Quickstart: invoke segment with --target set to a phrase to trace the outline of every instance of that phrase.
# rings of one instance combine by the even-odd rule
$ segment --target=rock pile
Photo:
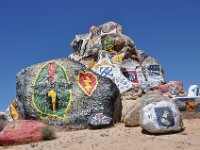
[[[101,128],[109,126],[118,121],[123,121],[125,125],[131,127],[141,125],[142,128],[152,133],[164,133],[174,131],[180,131],[183,126],[181,116],[179,111],[184,112],[187,116],[189,110],[191,115],[199,110],[199,88],[195,86],[191,87],[189,93],[190,98],[187,97],[183,89],[183,83],[175,81],[166,83],[163,69],[160,63],[155,59],[142,50],[137,49],[135,42],[129,37],[122,33],[122,26],[114,22],[108,22],[102,25],[90,27],[89,33],[85,34],[76,35],[74,40],[70,43],[73,49],[73,53],[69,55],[69,58],[58,59],[40,63],[21,70],[17,75],[17,96],[13,103],[8,107],[7,111],[0,116],[5,118],[9,121],[23,119],[40,120],[51,125],[62,125],[72,128]]]

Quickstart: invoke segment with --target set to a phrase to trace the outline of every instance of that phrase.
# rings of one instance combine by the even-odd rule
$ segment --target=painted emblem
[[[32,97],[32,101],[36,110],[40,113],[41,117],[40,116],[41,119],[54,118],[58,118],[62,119],[66,118],[67,113],[70,107],[72,100],[72,92],[69,79],[65,68],[61,65],[55,62],[48,62],[50,63],[44,65],[39,71],[34,81]]]
[[[114,22],[110,22],[106,23],[102,26],[101,35],[112,33],[116,33],[116,26]]]
[[[137,74],[136,70],[125,70],[127,71],[123,71],[123,73],[127,79],[133,83],[139,83]]]
[[[79,71],[78,76],[78,83],[82,90],[89,96],[91,96],[95,90],[98,84],[98,82],[97,78],[93,73],[89,72],[83,73],[85,72]]]
[[[107,77],[113,79],[114,75],[113,77],[113,68],[108,66],[104,66],[100,67],[100,75],[103,77]]]
[[[158,124],[160,127],[164,127],[162,126],[169,128],[167,127],[171,127],[175,125],[174,116],[173,118],[173,113],[170,107],[156,107],[158,108],[154,108],[157,119]]]

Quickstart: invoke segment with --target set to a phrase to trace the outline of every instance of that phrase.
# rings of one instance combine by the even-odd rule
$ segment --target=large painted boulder
[[[184,119],[185,118],[200,118],[200,97],[176,97],[174,98],[173,99],[173,100],[176,105],[179,109],[179,110],[181,113]]]
[[[180,131],[183,127],[183,124],[180,112],[179,111],[175,104],[173,102],[162,101],[158,102],[149,104],[142,109],[140,116],[140,126],[145,130],[151,133],[165,133],[176,132]]]
[[[41,132],[41,129],[46,126],[45,124],[37,121],[29,120],[20,120],[16,121],[13,121],[7,124],[4,129],[0,132],[0,145],[5,145],[18,144],[23,143],[34,142],[43,140],[43,136]]]
[[[95,128],[103,126],[112,124],[112,123],[120,120],[121,114],[121,102],[119,96],[119,91],[115,84],[108,78],[104,78],[93,72],[92,70],[88,69],[83,65],[79,63],[66,58],[64,58],[41,63],[34,65],[20,71],[17,75],[17,96],[20,115],[22,119],[31,119],[42,120],[48,124],[63,125],[73,128],[84,128],[88,126],[93,127],[93,123],[89,122],[93,118],[100,113],[108,118],[106,122],[94,123]]]
[[[99,59],[97,63],[96,63],[92,69],[94,71],[104,77],[110,78],[117,86],[119,88],[120,92],[121,93],[125,92],[131,89],[133,86],[132,82],[129,81],[122,73],[119,67],[113,63],[111,61],[109,57],[109,53],[108,53],[105,51],[101,51],[99,55]]]

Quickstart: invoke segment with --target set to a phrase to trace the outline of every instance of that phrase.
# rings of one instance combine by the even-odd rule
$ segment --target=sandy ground
[[[98,130],[92,130],[88,129],[76,131],[57,132],[57,139],[50,141],[46,141],[35,143],[15,146],[11,146],[1,147],[0,145],[0,149],[5,150],[69,150],[112,150],[177,150],[200,150],[200,119],[192,119],[188,120],[184,120],[184,131],[175,134],[161,135],[150,135],[146,133],[143,133],[140,127],[136,127],[132,128],[125,127],[123,123],[116,124],[115,126],[110,128]]]

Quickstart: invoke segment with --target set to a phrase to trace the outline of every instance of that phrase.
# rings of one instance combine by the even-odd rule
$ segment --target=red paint
[[[50,62],[48,66],[49,80],[49,82],[53,82],[54,80],[55,71],[56,69],[53,62]]]
[[[41,132],[41,128],[45,127],[46,126],[45,124],[38,121],[30,120],[17,120],[19,121],[14,121],[7,124],[4,129],[0,132],[0,145],[8,145],[13,144],[26,143],[30,142],[41,141],[43,138]]]
[[[79,85],[84,92],[88,95],[91,96],[94,91],[95,90],[98,83],[97,78],[93,73],[89,72],[83,73],[85,72],[79,72],[78,79]]]

